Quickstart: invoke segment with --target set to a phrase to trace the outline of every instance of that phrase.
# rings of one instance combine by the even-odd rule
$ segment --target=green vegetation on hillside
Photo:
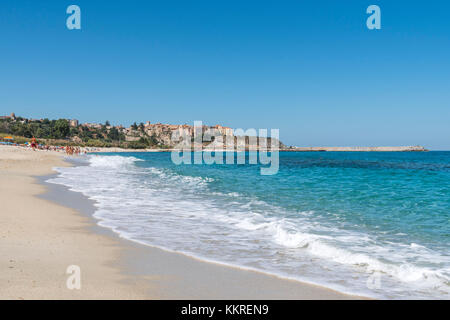
[[[166,146],[161,145],[155,137],[146,135],[143,129],[143,124],[136,126],[136,130],[139,130],[143,136],[136,141],[126,141],[126,135],[115,127],[111,127],[109,121],[105,121],[105,125],[100,125],[97,127],[83,125],[71,126],[68,120],[64,119],[52,120],[47,119],[39,120],[32,120],[19,117],[13,119],[0,119],[0,136],[11,135],[15,136],[16,140],[27,141],[33,137],[39,139],[41,143],[52,145],[72,145],[92,147],[116,147],[137,149],[154,148],[156,147],[161,148]]]

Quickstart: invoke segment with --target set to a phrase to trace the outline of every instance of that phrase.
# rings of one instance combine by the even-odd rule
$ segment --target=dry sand
[[[68,165],[62,159],[62,155],[55,152],[33,151],[17,147],[0,146],[0,299],[102,299],[145,298],[146,290],[138,283],[121,275],[118,269],[112,266],[119,249],[117,242],[107,237],[88,232],[85,227],[91,222],[74,210],[60,206],[35,196],[45,192],[45,188],[35,182],[34,176],[52,173],[51,167]],[[81,290],[69,290],[66,285],[67,277],[66,270],[69,265],[78,265],[81,269]]]
[[[72,202],[81,202],[81,195],[66,191],[64,197],[57,195],[61,201],[50,201],[37,196],[46,192],[46,188],[37,182],[36,176],[52,174],[52,167],[69,165],[58,152],[33,151],[17,147],[0,146],[0,299],[275,299],[351,299],[356,298],[323,287],[282,279],[263,273],[238,269],[212,263],[208,263],[179,254],[170,252],[120,239],[111,232],[99,232],[94,220],[89,216],[55,202],[67,204],[72,195]],[[67,277],[66,270],[69,265],[78,265],[81,269],[81,290],[69,290],[66,285]]]

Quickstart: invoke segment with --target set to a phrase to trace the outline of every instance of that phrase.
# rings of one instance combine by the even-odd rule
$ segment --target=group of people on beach
[[[35,137],[34,136],[31,140],[30,145],[33,150],[38,149],[49,151],[58,151],[62,149],[66,152],[67,155],[78,155],[82,153],[80,148],[78,147],[68,146],[64,147],[66,148],[53,146],[45,145],[43,146],[39,145]]]
[[[89,148],[83,147],[83,148],[75,146],[58,146],[52,145],[40,144],[35,137],[32,137],[29,142],[23,143],[19,143],[15,142],[13,138],[7,138],[10,140],[6,140],[0,137],[0,144],[8,145],[13,146],[19,147],[30,148],[34,151],[40,150],[45,151],[49,151],[64,152],[68,155],[74,155],[78,156],[79,155],[97,151],[97,148]]]
[[[36,149],[40,150],[53,151],[61,151],[61,148],[65,149],[63,147],[55,146],[43,145],[39,144],[36,138],[34,137],[33,137],[28,145],[30,147],[35,151]]]
[[[81,149],[79,147],[67,146],[66,146],[65,150],[67,155],[79,155],[81,153]]]

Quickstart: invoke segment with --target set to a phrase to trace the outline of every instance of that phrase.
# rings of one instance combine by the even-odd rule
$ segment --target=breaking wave
[[[206,259],[263,271],[281,276],[324,285],[344,292],[382,298],[436,298],[448,297],[450,285],[449,256],[415,243],[390,242],[354,229],[344,229],[334,219],[325,219],[315,214],[315,210],[305,211],[291,211],[239,192],[222,192],[208,188],[216,178],[180,174],[171,168],[155,166],[152,159],[144,160],[136,157],[91,155],[86,158],[86,165],[66,168],[57,168],[59,175],[48,182],[69,186],[71,190],[80,192],[95,201],[96,211],[94,215],[99,221],[99,225],[112,229],[122,237],[145,244],[156,246]],[[369,290],[365,282],[374,272],[381,275],[381,288]]]

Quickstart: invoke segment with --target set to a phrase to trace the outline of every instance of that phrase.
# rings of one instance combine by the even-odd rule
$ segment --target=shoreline
[[[398,147],[298,147],[275,149],[273,151],[283,152],[428,152],[431,151],[421,146],[402,146]],[[164,149],[127,149],[116,147],[109,147],[93,148],[81,147],[84,149],[91,149],[88,153],[115,153],[138,152],[185,152],[187,150],[170,148]],[[257,152],[262,150],[255,148],[240,150],[217,149],[211,148],[203,148],[198,151],[211,152]],[[271,151],[273,149],[269,148],[261,151]],[[190,150],[190,152],[194,152],[196,150]]]
[[[70,192],[67,187],[44,182],[56,174],[51,169],[57,166],[68,165],[66,161],[62,161],[62,154],[56,154],[59,160],[51,163],[51,167],[32,178],[35,184],[36,180],[43,185],[41,192],[31,196],[46,202],[52,206],[65,208],[64,212],[69,211],[83,221],[83,226],[75,226],[77,230],[102,239],[111,243],[99,245],[89,250],[103,251],[112,245],[116,250],[108,252],[108,262],[103,261],[109,268],[113,269],[117,276],[105,285],[116,291],[120,291],[121,295],[111,297],[115,299],[147,299],[151,298],[162,299],[371,299],[357,296],[348,295],[329,288],[267,273],[263,271],[206,260],[181,253],[121,238],[112,230],[98,225],[97,221],[92,215],[94,202],[78,192]],[[79,298],[83,299],[112,298],[107,295],[102,296],[85,294],[84,288],[74,295],[74,292],[60,286],[61,292],[56,295],[26,296],[25,299]],[[3,287],[0,291],[0,299],[9,298],[16,299],[21,297],[5,296],[4,291],[9,291]],[[65,280],[67,276],[63,275],[59,282]],[[128,291],[128,296],[122,293]],[[22,290],[27,291],[26,285]],[[21,152],[34,152],[25,150]]]
[[[386,147],[298,147],[272,148],[263,149],[256,147],[248,147],[241,150],[212,147],[203,147],[199,150],[191,149],[189,150],[173,148],[151,148],[137,149],[117,147],[97,147],[75,146],[80,149],[81,153],[136,153],[151,152],[155,153],[164,152],[240,152],[269,152],[273,151],[282,152],[333,152],[381,152],[385,153],[398,152],[404,153],[415,152],[420,152],[441,151],[443,150],[431,150],[427,149],[422,146],[408,146]],[[25,150],[31,149],[29,146],[12,144],[8,146],[22,148]],[[50,150],[50,151],[66,154],[62,147],[53,146],[58,150]],[[49,151],[45,149],[39,149],[39,151]],[[2,145],[0,141],[0,146],[4,147],[9,145]]]

